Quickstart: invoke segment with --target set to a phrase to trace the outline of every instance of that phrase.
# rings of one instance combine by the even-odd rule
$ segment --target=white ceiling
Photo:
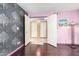
[[[30,14],[30,15],[34,13],[39,13],[37,14],[41,13],[52,12],[56,12],[70,10],[74,10],[79,9],[79,3],[18,3],[18,5],[20,5],[24,10]]]

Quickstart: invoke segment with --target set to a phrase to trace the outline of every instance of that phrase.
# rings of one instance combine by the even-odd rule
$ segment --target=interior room
[[[77,3],[0,3],[0,56],[79,56],[79,4]]]

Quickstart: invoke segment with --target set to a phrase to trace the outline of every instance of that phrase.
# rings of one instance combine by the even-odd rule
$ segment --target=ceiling
[[[18,5],[22,7],[26,12],[28,12],[29,15],[33,16],[33,14],[38,14],[43,13],[41,14],[45,13],[48,13],[53,12],[51,13],[56,12],[70,10],[74,10],[79,9],[79,3],[18,3]]]

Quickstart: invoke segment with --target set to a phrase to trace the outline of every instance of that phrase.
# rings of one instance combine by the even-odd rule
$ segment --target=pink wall
[[[57,41],[58,43],[67,44],[71,44],[71,30],[70,26],[64,26],[62,27],[58,27],[58,35],[57,39],[58,37]],[[64,11],[59,13],[58,16],[58,20],[61,19],[67,19],[69,23],[70,22],[73,21],[77,23],[79,22],[79,11],[77,10],[73,10],[75,11]],[[75,26],[75,44],[79,44],[79,26]],[[50,15],[51,12],[50,11],[45,13],[44,12],[38,13],[33,13],[30,15],[28,16],[46,16]]]
[[[69,44],[71,43],[71,30],[70,26],[64,26],[62,27],[58,27],[58,43]],[[78,23],[79,21],[79,11],[77,10],[73,11],[65,11],[58,14],[58,20],[61,19],[67,19],[69,23],[70,22],[73,21]],[[75,26],[75,44],[79,44],[79,26]]]

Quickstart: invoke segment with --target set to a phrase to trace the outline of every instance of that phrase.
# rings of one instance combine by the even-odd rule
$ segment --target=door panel
[[[46,22],[41,22],[40,25],[40,37],[46,37]]]
[[[31,28],[30,26],[31,30],[31,37],[34,38],[32,37],[37,37],[37,23],[35,22],[31,22]]]
[[[57,45],[57,16],[58,15],[54,14],[49,16],[47,21],[48,25],[48,39],[47,39],[49,44],[50,44],[56,47]]]
[[[41,21],[40,24],[40,37],[43,42],[43,43],[47,43],[47,21]]]
[[[30,19],[26,14],[25,16],[25,45],[27,45],[30,41],[30,33],[29,29],[30,31],[30,25],[29,27],[30,23],[30,22],[29,18]]]

